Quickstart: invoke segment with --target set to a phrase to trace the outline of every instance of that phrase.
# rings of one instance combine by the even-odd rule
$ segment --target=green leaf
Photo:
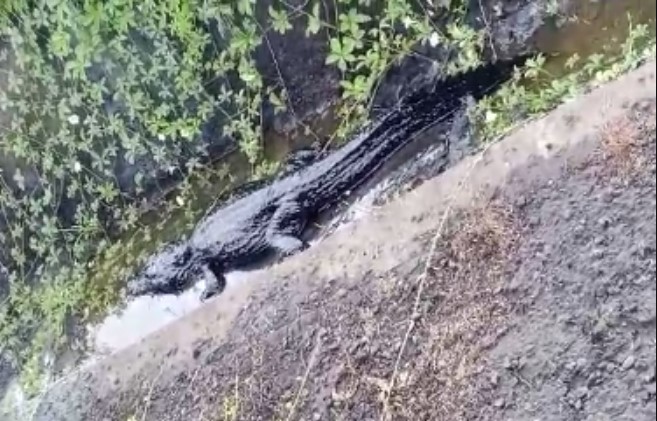
[[[104,202],[110,203],[117,197],[119,193],[115,187],[112,183],[106,182],[101,185],[97,186],[97,192],[99,193],[101,200],[106,201]]]
[[[104,10],[102,2],[86,1],[84,8],[84,12],[80,20],[82,24],[90,28],[93,28],[94,31],[98,31],[104,16]]]
[[[308,22],[306,30],[306,36],[311,35],[317,34],[321,28],[322,24],[320,18],[319,3],[315,3],[312,10],[312,13],[308,15]]]
[[[282,34],[293,28],[289,20],[287,14],[283,11],[276,11],[270,4],[269,9],[269,14],[272,20],[272,26],[274,30]]]
[[[244,16],[251,16],[253,12],[252,7],[253,4],[255,4],[255,0],[238,0],[237,3],[237,11]]]
[[[341,40],[337,38],[332,38],[330,42],[330,52],[326,61],[327,64],[336,64],[339,69],[343,71],[347,71],[348,64],[356,60],[353,52],[356,47],[356,41],[350,38],[346,37]]]
[[[50,47],[52,52],[56,57],[63,58],[69,55],[71,50],[70,45],[70,36],[67,32],[60,28],[59,28],[53,32],[50,38]]]
[[[269,95],[269,100],[274,107],[274,109],[275,113],[279,113],[285,111],[287,107],[286,108],[286,103],[274,92],[272,91]]]
[[[573,69],[578,62],[579,62],[580,58],[579,54],[576,53],[569,57],[565,64],[565,67],[568,69]]]
[[[362,75],[358,75],[353,81],[346,80],[339,82],[343,88],[343,99],[353,99],[357,101],[363,101],[367,99],[371,85],[366,78]]]
[[[531,79],[537,78],[540,74],[542,70],[545,63],[546,59],[544,55],[541,54],[536,57],[531,59],[528,59],[525,64],[525,76]]]
[[[229,47],[232,50],[234,50],[235,55],[241,55],[254,49],[260,42],[260,38],[257,34],[255,26],[251,25],[245,25],[244,27],[237,30],[234,34]]]

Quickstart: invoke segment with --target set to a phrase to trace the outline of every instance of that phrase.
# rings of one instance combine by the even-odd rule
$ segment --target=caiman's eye
[[[175,265],[178,266],[182,266],[187,264],[191,258],[192,256],[192,251],[190,247],[184,247],[181,252],[177,257],[175,260]]]

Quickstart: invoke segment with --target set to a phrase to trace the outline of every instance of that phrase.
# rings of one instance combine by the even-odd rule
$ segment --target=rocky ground
[[[656,417],[655,390],[655,246],[655,63],[650,63],[632,74],[590,94],[525,127],[476,157],[468,158],[442,175],[323,240],[319,245],[256,276],[248,294],[221,296],[193,315],[135,346],[60,382],[45,395],[34,417],[39,420],[461,420],[652,420]]]

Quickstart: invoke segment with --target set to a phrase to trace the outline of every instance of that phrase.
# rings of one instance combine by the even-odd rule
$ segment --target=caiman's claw
[[[216,295],[221,293],[225,289],[226,283],[225,277],[221,272],[217,270],[212,270],[214,265],[210,264],[203,264],[203,272],[205,279],[206,285],[204,291],[201,293],[200,298],[201,301],[205,301],[210,298]]]

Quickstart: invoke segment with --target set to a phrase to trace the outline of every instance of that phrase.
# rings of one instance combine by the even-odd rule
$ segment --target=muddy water
[[[205,279],[200,279],[194,286],[178,296],[172,295],[146,296],[130,300],[122,311],[111,314],[100,324],[89,328],[89,344],[94,350],[97,355],[106,355],[139,342],[143,337],[188,314],[200,305],[199,297],[205,286]],[[240,272],[236,271],[227,275],[227,284],[225,293],[230,294],[232,290],[238,289],[253,272]]]
[[[628,12],[632,15],[633,24],[651,23],[650,27],[654,32],[655,1],[639,0],[625,0],[603,1],[580,0],[576,2],[567,17],[558,18],[544,26],[536,37],[535,42],[539,50],[549,55],[547,70],[554,75],[563,74],[564,63],[573,53],[585,57],[593,53],[613,53],[618,51],[620,45],[627,35],[629,25]],[[114,352],[132,344],[176,319],[181,317],[200,306],[199,295],[205,282],[202,278],[194,287],[179,296],[140,297],[128,301],[122,310],[114,313],[98,324],[89,328],[88,344],[97,352],[102,354]],[[367,194],[348,211],[350,221],[356,220],[371,214],[374,200],[385,188],[385,182]],[[209,190],[203,186],[198,186],[200,201],[194,205],[198,208],[203,208],[211,205],[213,198],[225,188],[225,183],[218,181]],[[302,146],[280,138],[269,152],[274,158],[279,158],[295,147]],[[227,275],[229,289],[236,288],[254,274],[245,272],[234,272]],[[165,233],[169,238],[181,230],[174,222]],[[555,22],[559,20],[563,20],[559,25]]]
[[[653,0],[613,0],[609,1],[595,0],[576,0],[572,5],[567,15],[555,17],[554,21],[543,26],[538,32],[534,41],[537,49],[550,57],[546,63],[546,70],[554,75],[563,74],[565,69],[564,64],[572,56],[576,54],[583,58],[597,53],[616,54],[620,52],[620,47],[628,35],[630,25],[647,24],[652,34],[655,35],[655,17],[657,9],[657,2]]]

